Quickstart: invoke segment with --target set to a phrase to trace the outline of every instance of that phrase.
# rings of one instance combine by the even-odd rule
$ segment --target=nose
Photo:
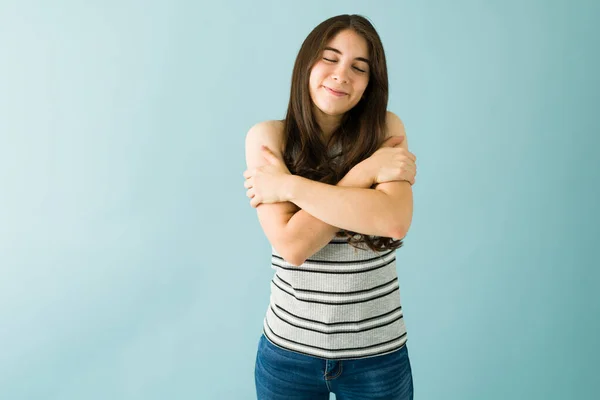
[[[334,80],[335,80],[341,83],[347,83],[348,81],[348,76],[345,67],[344,67],[340,65],[334,72],[332,76]]]

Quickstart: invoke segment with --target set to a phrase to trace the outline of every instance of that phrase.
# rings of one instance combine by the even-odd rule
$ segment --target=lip
[[[326,86],[323,86],[329,93],[335,96],[340,97],[347,95],[347,93],[335,90],[330,88]]]

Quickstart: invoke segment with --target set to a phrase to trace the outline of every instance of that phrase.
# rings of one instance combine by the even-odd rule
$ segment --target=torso
[[[349,245],[345,239],[336,238],[299,266],[293,266],[282,259],[273,247],[272,267],[276,272],[272,280],[270,302],[264,321],[263,332],[271,342],[284,349],[327,359],[353,359],[385,354],[396,350],[406,344],[407,336],[400,300],[399,284],[396,269],[396,255],[394,250],[377,253],[365,247],[357,249]]]

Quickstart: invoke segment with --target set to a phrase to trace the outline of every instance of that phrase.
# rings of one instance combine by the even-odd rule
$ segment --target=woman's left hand
[[[262,145],[262,150],[263,156],[268,163],[267,164],[252,170],[246,170],[244,173],[245,181],[244,185],[247,189],[247,195],[251,200],[250,205],[255,208],[262,203],[268,204],[288,201],[285,197],[286,182],[291,175],[283,160],[275,155],[268,147]]]

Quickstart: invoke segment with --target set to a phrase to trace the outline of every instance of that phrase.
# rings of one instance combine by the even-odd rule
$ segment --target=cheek
[[[318,82],[315,75],[311,75],[309,82],[309,92],[311,96],[311,98],[313,98],[317,89],[318,85]]]
[[[361,97],[362,96],[366,90],[367,87],[369,82],[368,79],[363,81],[362,81],[357,88],[357,92],[360,92]]]
[[[325,76],[326,71],[322,68],[315,66],[311,72],[309,80],[309,91],[314,102],[314,98],[318,92],[320,87],[323,83],[326,75]]]
[[[318,63],[311,71],[310,78],[310,82],[311,86],[316,86],[321,84],[324,73],[323,68],[319,68]]]

